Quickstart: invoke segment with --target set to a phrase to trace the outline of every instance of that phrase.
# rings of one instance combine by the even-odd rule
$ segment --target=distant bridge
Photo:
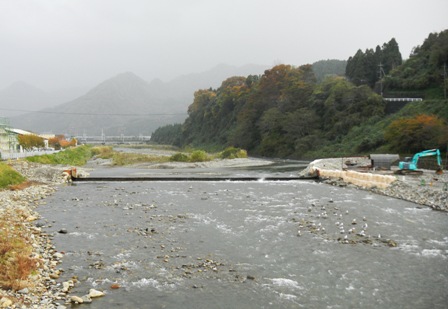
[[[128,136],[124,135],[114,136],[108,136],[104,135],[96,136],[80,135],[82,136],[75,136],[79,144],[142,144],[147,143],[151,140],[151,136],[137,135],[139,136]]]

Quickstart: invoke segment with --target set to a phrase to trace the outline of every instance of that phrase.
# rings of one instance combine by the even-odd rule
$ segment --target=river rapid
[[[39,208],[46,231],[52,235],[57,250],[64,252],[62,282],[76,276],[79,281],[71,291],[70,295],[84,295],[92,288],[104,291],[107,295],[85,306],[92,308],[446,308],[448,303],[448,214],[408,202],[349,188],[339,188],[312,181],[260,181],[249,182],[173,182],[169,181],[80,183],[62,187]],[[92,171],[90,176],[183,175],[199,174],[203,175],[296,176],[301,166],[296,162],[281,162],[259,168],[168,169],[158,170],[127,168],[99,168]]]

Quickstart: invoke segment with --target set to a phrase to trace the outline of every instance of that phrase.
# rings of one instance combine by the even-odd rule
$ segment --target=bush
[[[0,163],[0,188],[5,188],[11,185],[16,185],[22,183],[26,180],[23,176],[8,165],[3,163]]]
[[[91,150],[93,156],[97,156],[100,158],[104,159],[108,159],[112,158],[114,152],[113,151],[113,147],[109,146],[96,146],[98,147],[93,147]]]
[[[113,165],[121,166],[128,165],[144,163],[158,163],[167,162],[170,158],[166,156],[155,156],[146,154],[134,153],[113,152],[112,159]]]
[[[186,162],[190,161],[190,157],[188,155],[181,153],[176,153],[170,157],[170,161],[175,162]]]
[[[229,147],[227,148],[221,152],[219,156],[221,159],[228,159],[243,158],[247,158],[247,151],[243,149],[233,147]]]
[[[194,151],[193,151],[190,157],[190,162],[202,162],[209,161],[211,160],[206,152],[202,150],[196,150]]]

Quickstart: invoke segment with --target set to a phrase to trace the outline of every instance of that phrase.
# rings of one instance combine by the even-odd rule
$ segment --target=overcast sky
[[[155,77],[167,81],[179,75],[205,71],[221,63],[238,66],[251,63],[271,66],[280,63],[296,65],[311,63],[323,59],[338,59],[345,60],[359,49],[373,48],[395,37],[404,58],[408,58],[412,48],[422,43],[429,33],[448,29],[448,1],[440,0],[251,0],[0,0],[0,90],[17,81],[24,81],[45,90],[61,87],[95,86],[99,82],[123,72],[131,71],[150,82]]]

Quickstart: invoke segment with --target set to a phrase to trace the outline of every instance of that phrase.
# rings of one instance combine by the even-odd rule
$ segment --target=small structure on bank
[[[400,156],[397,154],[370,154],[371,164],[374,169],[379,169],[390,170],[392,165],[393,165],[398,161],[400,160]]]

